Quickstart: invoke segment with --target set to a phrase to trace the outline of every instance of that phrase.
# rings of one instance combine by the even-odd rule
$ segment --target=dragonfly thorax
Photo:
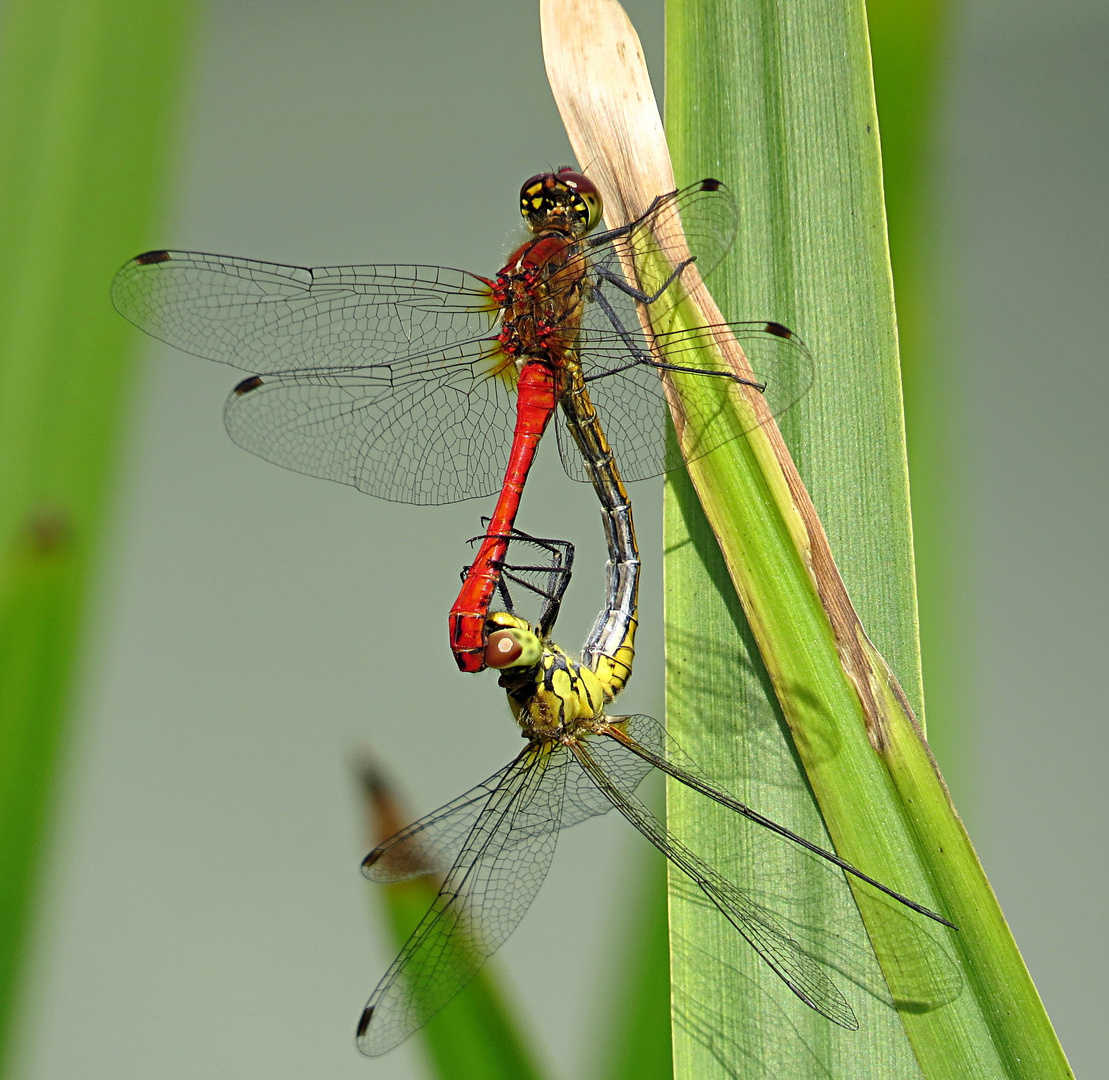
[[[487,655],[487,663],[502,670],[499,684],[507,690],[512,712],[527,738],[559,738],[580,732],[583,727],[592,729],[603,718],[604,688],[592,670],[568,657],[561,648],[548,641],[540,641],[524,620],[504,613],[496,613],[489,622],[502,628],[490,635],[490,649],[496,649],[498,639],[511,637],[518,648],[506,652],[504,661],[499,662]]]
[[[532,358],[558,365],[576,354],[585,292],[586,262],[577,255],[577,245],[561,236],[545,235],[530,240],[515,251],[492,284],[492,297],[502,312],[502,322],[497,338],[501,351],[511,358]]]

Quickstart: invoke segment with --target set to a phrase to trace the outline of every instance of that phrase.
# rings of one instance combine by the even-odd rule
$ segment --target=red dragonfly
[[[700,373],[738,393],[741,380],[704,357],[696,330],[644,336],[640,311],[653,323],[683,298],[682,273],[693,260],[675,253],[691,249],[702,277],[716,265],[733,241],[736,204],[722,183],[710,179],[659,197],[640,218],[623,227],[596,233],[603,212],[600,194],[588,177],[567,168],[528,179],[521,191],[521,210],[532,234],[493,279],[438,266],[392,265],[304,268],[218,255],[162,250],[141,254],[118,271],[111,294],[116,308],[142,330],[189,353],[250,371],[226,401],[225,423],[233,441],[264,458],[299,472],[343,482],[387,500],[437,505],[500,492],[485,536],[450,615],[451,648],[462,671],[484,667],[485,625],[527,475],[541,437],[554,411],[595,407],[624,480],[653,477],[682,462],[666,445],[665,371]],[[801,340],[776,322],[732,324],[774,414],[802,396],[811,381],[811,362]],[[713,421],[720,402],[691,419],[701,454],[735,435]],[[572,479],[588,480],[589,472],[565,425],[557,426],[562,462]],[[636,266],[636,285],[623,276],[627,266]]]

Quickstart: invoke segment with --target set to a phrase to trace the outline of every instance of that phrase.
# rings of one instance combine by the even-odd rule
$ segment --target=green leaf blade
[[[809,781],[840,854],[881,880],[954,918],[962,928],[956,935],[904,915],[852,885],[893,997],[883,1008],[899,1018],[921,1069],[927,1077],[1066,1076],[1071,1075],[970,844],[885,663],[856,624],[831,564],[820,565],[822,522],[862,623],[905,684],[907,698],[919,713],[921,697],[904,436],[879,155],[864,14],[859,3],[715,4],[673,0],[669,23],[668,129],[680,183],[715,174],[735,186],[741,207],[741,250],[711,284],[729,318],[777,318],[805,337],[820,362],[818,385],[781,425],[821,520],[806,519],[812,545],[784,551],[782,539],[803,535],[788,522],[805,504],[795,491],[781,500],[759,447],[774,441],[760,432],[691,467],[701,499],[747,612],[713,618],[704,596],[728,589],[695,506],[678,480],[667,490],[668,718],[672,729],[712,771],[761,809],[819,842],[818,822],[803,826]],[[775,782],[771,765],[752,759],[753,783],[730,740],[756,737],[747,715],[759,709],[758,681],[771,682],[806,770]],[[902,1075],[889,1059],[906,1047],[879,1007],[872,1020],[880,1026],[851,1059],[825,1038],[818,1060],[830,1076]],[[711,842],[717,834],[696,799],[672,787],[671,821]],[[753,1009],[752,1038],[766,1038],[780,1021],[773,1006],[750,994],[718,1012],[727,1023],[731,1007]],[[687,1037],[675,1049],[689,1076],[713,1075],[703,1050]],[[675,933],[686,923],[716,945],[707,922],[673,898]],[[773,860],[747,853],[736,873],[765,872]],[[748,627],[758,642],[758,656],[740,646]],[[881,1007],[882,992],[849,977]],[[717,840],[720,859],[737,846]]]

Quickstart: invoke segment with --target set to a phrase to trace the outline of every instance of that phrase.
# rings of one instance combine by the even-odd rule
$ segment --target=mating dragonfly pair
[[[494,279],[436,266],[389,265],[304,268],[198,253],[153,250],[129,262],[117,274],[112,295],[117,309],[140,328],[188,353],[230,364],[252,374],[237,385],[225,405],[224,422],[234,442],[285,468],[345,483],[389,501],[439,504],[499,493],[489,530],[451,614],[451,647],[462,670],[479,670],[484,647],[484,621],[528,470],[544,430],[559,405],[567,422],[556,429],[563,466],[573,479],[593,480],[592,455],[610,447],[625,482],[657,475],[682,463],[665,439],[667,383],[659,374],[691,371],[720,389],[693,408],[688,427],[698,433],[695,453],[707,453],[736,433],[723,418],[726,399],[753,381],[776,413],[796,400],[811,382],[811,363],[804,345],[782,325],[768,322],[732,324],[755,369],[754,379],[742,379],[703,349],[704,328],[673,330],[664,321],[682,299],[691,243],[701,275],[710,272],[730,245],[737,225],[735,203],[724,187],[711,179],[659,198],[638,220],[596,235],[602,207],[595,186],[583,175],[562,170],[533,178],[524,185],[521,207],[533,233]],[[604,427],[605,447],[584,446],[570,416],[588,417],[594,405]],[[635,266],[634,286],[623,275]]]
[[[572,562],[572,547],[565,542],[537,541],[518,533],[509,541],[541,546],[552,555],[547,589],[539,588],[520,573],[543,571],[543,566],[504,564],[510,580],[542,595],[544,611],[533,626],[512,610],[492,613],[485,663],[502,671],[500,681],[527,744],[515,758],[483,782],[384,841],[363,860],[364,874],[373,881],[393,882],[432,872],[446,875],[435,901],[371,996],[358,1028],[359,1046],[369,1055],[379,1055],[399,1044],[451,999],[520,923],[547,873],[560,830],[615,809],[689,877],[799,999],[849,1031],[859,1028],[853,1010],[833,981],[779,920],[698,855],[660,821],[634,793],[653,768],[851,874],[917,912],[950,926],[944,918],[885,886],[835,855],[752,809],[710,779],[651,716],[610,715],[605,712],[623,683],[572,659],[549,639]],[[506,586],[500,591],[507,608],[514,608]]]
[[[737,432],[719,419],[730,395],[763,394],[776,413],[804,393],[811,375],[807,351],[790,331],[773,322],[733,324],[757,375],[735,373],[702,344],[714,327],[674,330],[666,318],[683,301],[692,266],[706,274],[728,248],[735,230],[735,208],[724,186],[710,180],[661,197],[635,222],[599,234],[601,197],[587,177],[567,169],[534,177],[521,190],[521,209],[533,233],[493,280],[442,267],[380,266],[308,269],[188,252],[150,251],[121,268],[112,291],[117,309],[143,330],[184,350],[251,371],[228,398],[224,419],[234,441],[278,464],[399,502],[440,503],[499,492],[498,503],[450,616],[451,648],[461,669],[497,668],[527,743],[520,755],[486,781],[379,846],[363,864],[369,877],[385,881],[437,870],[447,875],[435,903],[370,998],[359,1027],[359,1046],[378,1055],[398,1044],[452,997],[518,924],[546,873],[560,829],[615,808],[692,879],[800,999],[842,1027],[858,1026],[849,1005],[821,968],[774,918],[677,839],[634,797],[635,787],[653,767],[829,861],[933,919],[946,921],[741,803],[706,778],[648,717],[611,717],[604,712],[630,676],[636,626],[639,560],[624,479],[646,478],[670,467],[663,435],[672,376],[703,376],[711,391],[688,417],[696,453],[708,453]],[[549,640],[573,549],[555,544],[543,614],[534,627],[512,612],[503,574],[527,580],[506,561],[521,493],[539,440],[558,407],[566,422],[557,429],[562,460],[570,476],[592,482],[600,501],[610,555],[606,600],[578,664]],[[489,611],[498,592],[510,611]]]

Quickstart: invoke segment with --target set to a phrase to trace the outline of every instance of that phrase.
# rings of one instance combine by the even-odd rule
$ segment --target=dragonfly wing
[[[659,721],[649,716],[640,714],[621,718],[610,718],[613,724],[618,726],[642,748],[682,770],[707,782],[712,783],[702,769],[680,746]]]
[[[224,414],[226,429],[237,444],[271,462],[298,472],[341,482],[386,500],[429,505],[492,494],[500,488],[512,438],[515,394],[507,381],[488,372],[495,361],[485,341],[440,351],[434,358],[435,373],[421,376],[397,374],[396,365],[340,370],[317,369],[244,379],[228,398]]]
[[[611,802],[581,769],[572,769],[567,780],[561,827],[566,828],[592,817],[606,814],[614,808]],[[652,771],[653,765],[608,740],[600,740],[591,745],[591,750],[607,772],[616,777],[625,790],[635,790],[643,779]]]
[[[348,484],[391,501],[436,505],[499,491],[513,428],[515,368],[498,354],[490,332],[499,315],[486,282],[465,272],[441,267],[409,265],[304,268],[202,253],[159,250],[137,257],[117,272],[111,296],[118,311],[146,332],[187,352],[251,371],[256,376],[239,384],[225,408],[226,427],[237,444],[288,469]]]
[[[708,333],[705,328],[657,334],[653,347],[649,346],[633,311],[630,323],[583,331],[582,365],[590,398],[595,405],[623,480],[630,481],[654,477],[708,453],[744,432],[736,425],[736,405],[751,388],[740,385],[724,369],[715,352],[704,347]],[[761,321],[727,324],[748,357],[758,387],[773,415],[779,415],[806,393],[813,379],[813,365],[805,343],[780,324]],[[683,397],[689,441],[685,458],[665,437],[668,408],[665,381],[671,377],[656,365],[661,362],[704,373],[682,377],[695,379],[696,392]],[[568,475],[577,480],[588,480],[579,452],[561,423],[558,428],[561,457]],[[599,310],[606,320],[621,318],[614,303],[606,309],[596,302],[585,309],[595,315]]]
[[[518,764],[514,761],[455,799],[402,829],[378,845],[362,862],[363,873],[371,881],[392,882],[432,873],[445,873],[454,862],[487,802]],[[561,819],[534,820],[532,831],[548,831],[568,828],[585,820],[611,811],[613,806],[579,769],[568,771]],[[624,752],[610,767],[619,772],[624,783],[634,789],[652,768],[650,762]],[[518,842],[528,842],[532,834],[521,827],[514,834]],[[520,757],[532,752],[527,748]]]
[[[358,1044],[363,1053],[372,1056],[383,1054],[403,1041],[452,998],[470,979],[513,931],[529,907],[548,870],[557,839],[569,758],[564,748],[550,744],[534,744],[510,766],[480,812],[435,901],[369,999],[358,1028]]]
[[[626,226],[586,238],[582,245],[594,266],[624,276],[628,267],[634,266],[637,273],[637,288],[652,295],[662,289],[674,267],[692,256],[703,279],[717,267],[733,244],[738,226],[738,207],[730,190],[717,180],[703,180],[658,198],[640,218]],[[666,306],[671,306],[685,293],[678,281],[667,289]],[[644,258],[649,251],[659,258]]]
[[[802,1001],[835,1023],[850,1030],[857,1030],[858,1023],[848,1002],[816,961],[809,956],[770,912],[758,905],[681,842],[623,785],[619,776],[610,773],[595,754],[593,744],[579,740],[569,747],[589,778],[620,813],[665,856],[688,875],[782,980]]]
[[[188,353],[261,374],[293,369],[376,365],[397,357],[430,356],[444,347],[487,336],[498,315],[485,282],[466,272],[435,266],[397,265],[305,268],[197,252],[161,251],[145,253],[124,265],[114,279],[111,299],[119,312],[145,332]]]
[[[458,857],[462,847],[486,804],[519,762],[518,758],[466,792],[389,837],[367,855],[362,864],[363,874],[370,880],[378,882],[394,882],[432,873],[445,874]]]
[[[898,892],[867,874],[835,853],[817,845],[790,829],[746,805],[707,776],[654,719],[643,715],[624,718],[613,717],[607,734],[626,749],[698,792],[810,852],[879,890],[910,909],[953,929],[958,928],[942,915]]]

